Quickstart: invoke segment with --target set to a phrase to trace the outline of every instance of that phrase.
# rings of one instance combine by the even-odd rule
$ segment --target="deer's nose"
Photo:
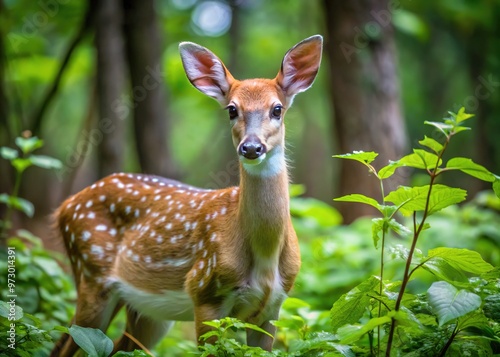
[[[239,155],[243,156],[247,159],[253,160],[258,158],[266,152],[265,146],[261,142],[257,137],[250,137],[240,144],[238,151]]]

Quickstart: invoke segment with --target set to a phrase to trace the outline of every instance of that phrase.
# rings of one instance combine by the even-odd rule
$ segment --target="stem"
[[[443,155],[448,145],[452,135],[451,134],[446,137],[446,140],[436,162],[434,169],[430,174],[430,180],[428,193],[422,219],[417,229],[416,212],[413,212],[413,216],[414,234],[408,257],[406,264],[402,282],[395,306],[395,312],[399,311],[406,287],[409,281],[411,263],[418,239],[423,229],[425,222],[429,215],[429,207],[432,190],[433,185],[437,176],[436,172]],[[392,318],[388,339],[386,353],[386,357],[390,357],[396,324],[396,320]]]
[[[380,278],[379,291],[379,295],[382,296],[383,290],[383,279],[384,267],[385,235],[386,231],[387,230],[383,229],[382,234],[381,250],[380,263]],[[379,355],[380,351],[380,335],[381,325],[377,326],[377,355]],[[378,317],[381,317],[381,312],[382,302],[383,301],[379,300],[378,313]]]
[[[446,352],[451,345],[454,339],[458,333],[459,332],[458,327],[458,323],[457,323],[449,339],[446,344],[440,352],[438,356],[439,357],[444,357],[446,353]]]
[[[7,205],[7,210],[3,226],[2,227],[2,231],[0,237],[1,235],[2,240],[7,239],[8,233],[9,228],[12,226],[12,222],[11,222],[14,209],[13,209],[12,205]],[[18,197],[21,181],[22,176],[22,172],[18,170],[16,170],[16,174],[15,183],[12,193],[10,196],[13,197]]]
[[[382,232],[381,252],[380,261],[380,278],[379,291],[379,295],[382,296],[383,288],[384,264],[385,240],[385,232],[386,234],[385,223]],[[381,355],[380,354],[380,334],[381,328],[380,324],[377,328],[377,356]],[[385,195],[383,183],[383,180],[377,175],[379,179],[382,198],[382,204],[385,205]],[[383,301],[379,300],[378,313],[378,317],[381,317],[381,305]]]
[[[382,301],[380,297],[375,296],[368,294],[366,295],[373,299],[378,301],[386,307],[388,311],[391,311],[390,307],[385,303]]]

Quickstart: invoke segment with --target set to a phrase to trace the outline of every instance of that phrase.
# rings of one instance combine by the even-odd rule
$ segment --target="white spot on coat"
[[[107,226],[103,224],[100,224],[96,226],[95,229],[97,231],[105,231],[107,230]]]
[[[84,241],[88,241],[90,239],[91,235],[92,234],[88,231],[83,231],[82,234],[82,240]]]

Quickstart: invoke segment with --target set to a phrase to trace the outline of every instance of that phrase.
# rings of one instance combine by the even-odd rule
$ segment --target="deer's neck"
[[[272,150],[261,164],[252,166],[240,163],[240,196],[238,214],[238,220],[243,237],[250,246],[253,253],[261,257],[277,257],[284,239],[289,219],[289,208],[288,175],[283,147],[279,146]]]

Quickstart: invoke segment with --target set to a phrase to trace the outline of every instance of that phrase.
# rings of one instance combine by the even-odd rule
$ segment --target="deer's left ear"
[[[300,42],[288,51],[285,55],[279,72],[276,78],[279,85],[285,93],[287,98],[287,102],[291,103],[295,95],[308,89],[312,84],[318,72],[321,61],[323,38],[319,35],[315,35]]]

